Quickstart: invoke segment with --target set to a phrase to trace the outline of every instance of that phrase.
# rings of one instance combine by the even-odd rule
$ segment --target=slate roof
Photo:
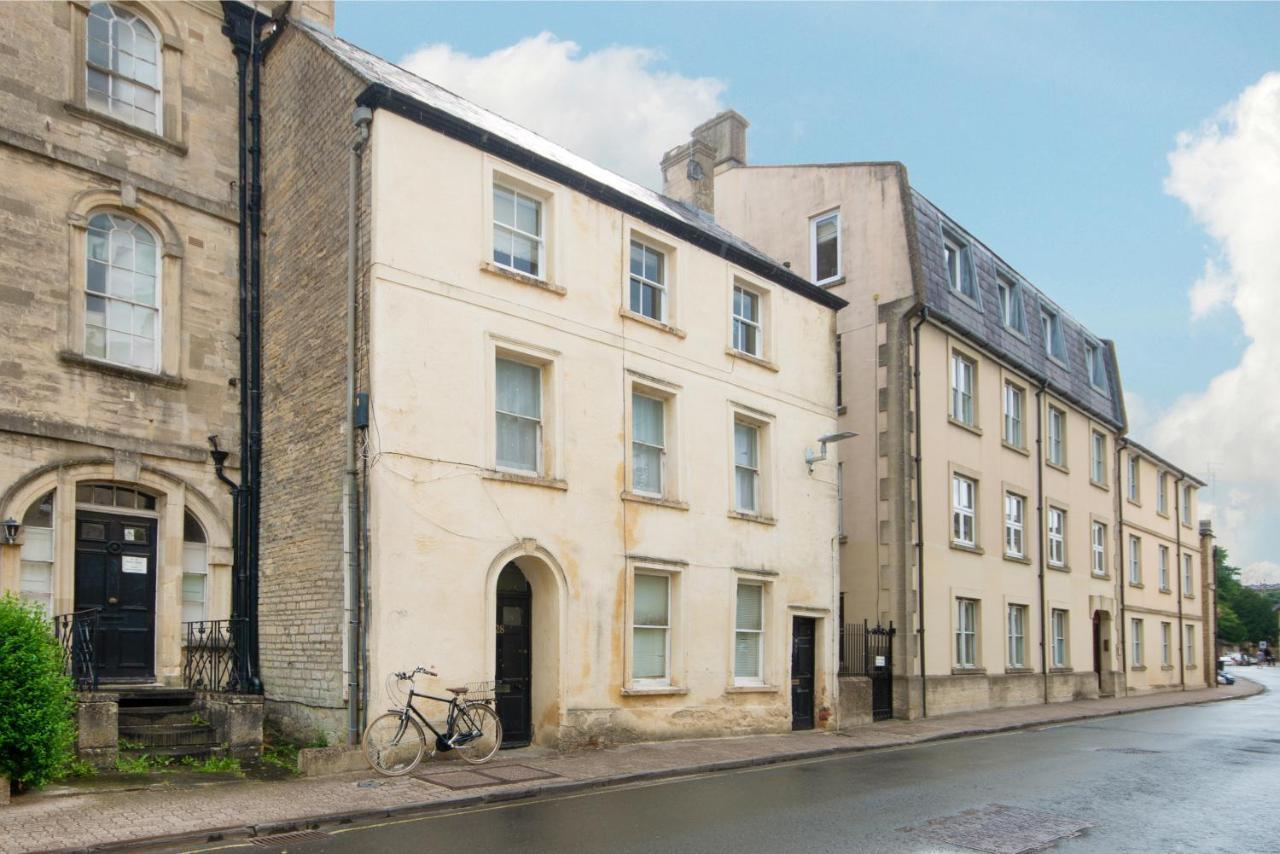
[[[291,19],[289,24],[301,30],[359,78],[370,84],[408,99],[433,116],[444,117],[477,133],[481,139],[498,138],[543,163],[581,179],[573,182],[572,188],[610,204],[623,203],[629,213],[696,243],[818,303],[837,309],[846,304],[842,299],[796,275],[780,263],[715,222],[711,215],[693,206],[665,196],[610,171],[529,130],[450,91],[366,51],[324,29],[303,20]]]
[[[933,316],[1034,378],[1045,380],[1049,389],[1115,429],[1122,430],[1127,426],[1114,343],[1094,335],[974,236],[952,220],[917,190],[912,189],[912,205],[915,215],[919,257],[924,275],[923,299]],[[978,294],[977,303],[951,289],[945,266],[943,228],[968,247],[975,271]],[[1001,316],[996,273],[1017,282],[1023,302],[1026,332],[1024,336],[1006,327]],[[1067,356],[1063,363],[1046,354],[1040,318],[1042,307],[1059,315]],[[1105,362],[1107,380],[1105,390],[1094,387],[1086,372],[1085,343],[1095,343]]]
[[[1202,488],[1206,486],[1206,482],[1169,461],[1146,446],[1126,436],[1123,442],[1123,446],[1132,448],[1142,454],[1153,460],[1165,468],[1181,476]]]

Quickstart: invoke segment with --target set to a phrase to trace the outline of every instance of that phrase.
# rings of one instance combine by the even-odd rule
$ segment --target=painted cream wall
[[[1067,472],[1044,466],[1045,501],[1067,510],[1065,570],[1046,568],[1044,583],[1044,622],[1042,630],[1038,570],[1043,527],[1037,523],[1036,384],[936,325],[928,323],[921,332],[921,420],[925,582],[926,666],[930,715],[993,706],[1045,702],[1064,700],[1099,694],[1093,670],[1092,615],[1099,608],[1115,613],[1113,576],[1094,577],[1090,570],[1090,518],[1098,518],[1112,530],[1111,492],[1088,482],[1088,433],[1095,422],[1045,392],[1044,407],[1052,401],[1067,413]],[[977,550],[953,545],[951,533],[952,476],[958,474],[977,481]],[[957,352],[976,364],[976,430],[959,424],[951,416],[950,359]],[[978,666],[973,670],[957,667],[955,634],[958,597],[979,600]],[[1025,451],[1003,442],[1003,387],[1010,380],[1025,391]],[[1024,561],[1004,555],[1004,494],[1011,491],[1026,498]],[[1027,606],[1025,669],[1008,666],[1007,608],[1014,604]],[[1067,667],[1054,668],[1049,645],[1050,613],[1055,607],[1069,612]],[[1050,679],[1045,680],[1038,641],[1043,635]],[[1111,650],[1116,642],[1113,622]]]
[[[834,709],[835,463],[805,469],[803,449],[834,428],[832,338],[835,313],[587,198],[380,110],[373,127],[370,489],[373,709],[387,699],[377,689],[385,673],[419,663],[436,666],[442,683],[493,678],[494,582],[509,558],[524,567],[534,590],[534,740],[570,743],[789,729],[790,616],[818,617],[818,706]],[[536,483],[493,471],[493,358],[498,347],[546,361],[550,391],[544,402],[551,470]],[[625,499],[628,382],[642,382],[674,394],[676,494],[663,504]],[[488,270],[491,182],[495,173],[546,197],[550,289]],[[629,681],[629,575],[637,569],[668,573],[673,577],[672,691],[635,692]],[[626,248],[632,229],[674,249],[674,317],[666,330],[623,316]],[[734,690],[731,673],[735,586],[738,578],[767,584],[765,688]],[[766,422],[765,520],[747,520],[730,514],[733,411]],[[736,275],[766,293],[767,365],[729,356],[731,287]]]
[[[1197,485],[1191,483],[1192,501],[1191,512],[1180,514],[1183,485],[1189,484],[1178,471],[1167,468],[1165,464],[1133,446],[1121,446],[1117,458],[1123,517],[1123,535],[1118,545],[1122,554],[1125,613],[1127,685],[1130,693],[1201,687],[1213,683],[1214,676],[1205,665],[1203,626],[1207,604],[1203,589],[1200,538],[1190,523],[1195,517]],[[1133,660],[1132,618],[1143,620],[1144,663],[1138,666]],[[1138,537],[1140,581],[1136,585],[1130,580],[1131,537]],[[1172,624],[1172,642],[1168,664],[1163,663],[1160,625],[1163,621]],[[1129,455],[1138,458],[1137,500],[1129,498]],[[1169,577],[1165,589],[1159,582],[1159,547],[1168,549]],[[1191,555],[1192,589],[1182,588],[1182,555]],[[1160,513],[1158,498],[1160,472],[1166,473],[1167,512]],[[1186,625],[1195,627],[1195,645],[1188,656],[1183,649]]]

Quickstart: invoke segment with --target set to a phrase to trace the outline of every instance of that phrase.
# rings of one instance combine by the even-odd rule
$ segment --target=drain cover
[[[255,846],[264,847],[270,847],[326,840],[330,838],[330,834],[321,831],[307,830],[257,837],[250,840]]]
[[[1039,850],[1063,839],[1077,836],[1092,825],[1085,822],[1052,814],[998,804],[990,804],[984,807],[964,811],[956,815],[934,819],[924,824],[899,829],[934,841],[994,854],[1021,854]]]

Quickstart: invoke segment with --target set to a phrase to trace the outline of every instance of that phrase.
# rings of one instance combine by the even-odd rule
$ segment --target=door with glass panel
[[[96,670],[102,679],[146,680],[154,677],[155,601],[156,577],[155,519],[85,511],[76,514],[76,539],[74,609],[78,611],[92,608],[99,610],[98,633],[95,645]]]

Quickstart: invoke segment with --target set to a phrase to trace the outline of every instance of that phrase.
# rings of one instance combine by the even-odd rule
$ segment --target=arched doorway
[[[532,700],[533,688],[532,633],[533,591],[521,568],[512,562],[507,564],[499,575],[496,592],[496,658],[495,663],[496,705],[503,729],[503,748],[529,745],[532,734]]]

